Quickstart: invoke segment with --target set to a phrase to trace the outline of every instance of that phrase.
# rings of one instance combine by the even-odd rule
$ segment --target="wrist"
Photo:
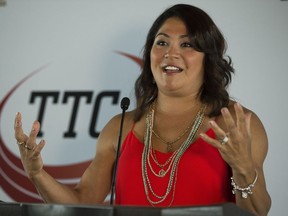
[[[258,179],[258,172],[256,168],[254,171],[254,178],[252,182],[252,180],[247,183],[247,177],[246,175],[245,181],[246,183],[244,184],[242,180],[241,184],[239,181],[235,181],[234,176],[231,177],[231,184],[233,188],[232,191],[232,192],[235,196],[237,192],[241,193],[241,197],[245,199],[248,198],[248,195],[252,195],[253,193],[252,189],[253,189]],[[240,180],[240,179],[241,178],[237,179]]]
[[[255,172],[255,168],[256,170],[258,167],[256,163],[250,158],[248,160],[248,158],[245,160],[240,160],[244,162],[239,162],[233,165],[230,165],[232,169],[232,173],[234,177],[238,176],[240,178],[249,178],[250,175],[254,176]]]
[[[27,173],[27,176],[30,181],[33,182],[37,181],[37,180],[42,178],[43,174],[43,169],[40,169],[40,170]]]

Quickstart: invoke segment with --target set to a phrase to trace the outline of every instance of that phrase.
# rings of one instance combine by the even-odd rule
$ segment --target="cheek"
[[[157,62],[161,61],[164,54],[163,55],[163,51],[162,49],[158,49],[154,47],[153,46],[150,53],[151,63],[153,62]]]
[[[203,55],[198,55],[200,56],[194,56],[188,59],[187,58],[188,66],[189,64],[192,69],[200,71],[204,71],[204,59]]]
[[[150,59],[151,65],[150,65],[153,72],[153,69],[156,69],[157,67],[160,63],[160,61],[158,55],[154,55],[156,54],[151,52]]]

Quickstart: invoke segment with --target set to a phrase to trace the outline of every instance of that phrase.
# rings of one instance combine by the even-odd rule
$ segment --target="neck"
[[[172,113],[170,112],[177,113],[183,113],[188,112],[196,108],[200,108],[202,103],[201,102],[197,96],[176,97],[168,97],[164,95],[159,95],[156,100],[155,109],[156,107],[157,112],[166,113]]]

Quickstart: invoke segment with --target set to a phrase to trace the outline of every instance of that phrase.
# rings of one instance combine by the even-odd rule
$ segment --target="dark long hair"
[[[168,18],[175,17],[180,18],[185,23],[193,48],[198,51],[204,53],[204,81],[198,93],[201,102],[211,105],[212,109],[208,116],[214,116],[219,115],[221,108],[228,105],[229,101],[229,95],[227,91],[227,87],[231,81],[231,76],[234,71],[230,57],[225,57],[226,47],[226,42],[222,34],[209,15],[199,8],[190,5],[182,4],[177,4],[165,10],[155,21],[149,31],[146,40],[143,50],[143,66],[142,71],[135,84],[135,93],[137,104],[134,121],[138,121],[141,117],[147,108],[154,100],[157,96],[158,88],[154,81],[151,69],[151,64],[150,53],[157,33],[163,24]]]

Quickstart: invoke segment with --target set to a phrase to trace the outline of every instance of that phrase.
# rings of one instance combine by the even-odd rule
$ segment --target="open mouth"
[[[163,71],[166,73],[178,73],[183,71],[183,69],[175,66],[168,65],[163,67]]]

